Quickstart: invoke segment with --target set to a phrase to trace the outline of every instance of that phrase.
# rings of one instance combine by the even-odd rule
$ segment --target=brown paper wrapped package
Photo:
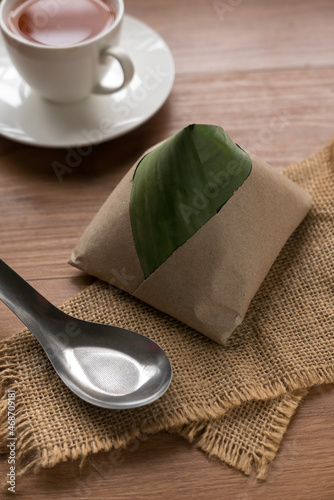
[[[6,462],[8,455],[8,389],[14,389],[16,396],[16,427],[18,438],[16,452],[16,475],[37,472],[65,461],[89,458],[95,468],[93,454],[102,451],[112,451],[104,457],[110,463],[105,473],[118,474],[109,461],[132,443],[162,430],[180,434],[210,455],[247,474],[255,470],[258,479],[264,479],[281,443],[289,423],[303,396],[311,386],[334,382],[334,289],[333,284],[334,262],[334,140],[321,151],[307,159],[288,167],[284,174],[312,194],[313,202],[308,215],[283,248],[251,303],[243,322],[236,330],[226,346],[220,346],[203,335],[141,301],[98,279],[60,307],[67,313],[84,320],[115,325],[139,332],[158,343],[169,357],[173,367],[173,379],[169,389],[162,397],[150,405],[132,410],[111,411],[91,405],[80,399],[66,387],[56,373],[36,338],[28,330],[0,341],[0,449]],[[288,478],[297,472],[294,450],[287,445],[276,467],[286,466]],[[72,478],[78,485],[76,493],[82,499],[95,484],[90,474]],[[327,390],[318,388],[317,397],[321,398]],[[325,457],[326,466],[329,471],[331,457]],[[266,490],[269,499],[270,478]],[[303,423],[310,428],[310,422]]]
[[[145,280],[136,251],[130,222],[129,205],[133,174],[138,162],[134,165],[105,202],[84,233],[70,259],[71,264],[88,273],[120,288],[188,325],[221,344],[225,344],[235,329],[242,321],[252,299],[286,241],[306,215],[311,205],[311,195],[251,153],[252,171],[248,178],[216,215],[179,248],[152,274]]]

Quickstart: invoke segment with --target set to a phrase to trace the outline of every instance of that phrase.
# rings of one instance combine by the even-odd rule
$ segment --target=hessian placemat
[[[309,388],[314,385],[334,382],[334,176],[333,143],[310,158],[289,167],[284,173],[311,193],[314,204],[307,217],[287,242],[252,302],[245,319],[226,346],[220,345],[133,297],[101,281],[97,281],[62,306],[66,312],[82,319],[117,325],[140,332],[156,341],[166,352],[171,360],[174,374],[172,384],[163,397],[149,406],[131,410],[106,410],[91,405],[76,397],[60,380],[32,334],[27,330],[0,343],[1,392],[0,435],[3,451],[7,453],[8,423],[8,389],[15,389],[16,419],[16,458],[22,474],[32,468],[36,473],[41,467],[51,467],[62,461],[87,457],[90,453],[124,447],[136,437],[164,430],[179,432],[206,452],[247,474],[255,467],[259,479],[265,478],[269,464],[274,458],[293,413]]]

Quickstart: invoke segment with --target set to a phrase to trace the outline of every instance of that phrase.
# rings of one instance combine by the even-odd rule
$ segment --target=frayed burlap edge
[[[36,472],[40,469],[40,452],[31,427],[30,423],[27,419],[24,402],[20,397],[20,389],[18,371],[18,366],[14,363],[15,357],[7,347],[5,342],[0,349],[0,357],[1,361],[0,368],[0,453],[7,453],[8,423],[8,403],[7,394],[9,390],[15,390],[15,434],[17,437],[16,445],[17,449],[16,460],[16,477],[19,479],[27,472],[32,469]],[[2,487],[7,488],[6,482]]]
[[[266,479],[269,470],[269,466],[276,456],[277,453],[290,422],[301,402],[308,393],[307,388],[293,393],[289,393],[277,407],[273,420],[270,423],[267,431],[266,432],[266,439],[263,443],[263,449],[259,455],[255,454],[253,458],[257,472],[257,479],[262,480]]]
[[[5,340],[0,350],[2,361],[0,368],[0,442],[5,444],[0,452],[6,453],[6,440],[8,435],[7,394],[8,389],[16,389],[16,433],[18,437],[16,452],[18,479],[30,471],[36,473],[42,468],[50,468],[62,462],[81,459],[80,466],[82,466],[89,454],[126,448],[135,439],[164,430],[178,432],[191,442],[196,442],[197,446],[210,455],[249,475],[254,467],[258,479],[265,479],[270,462],[274,459],[293,413],[310,386],[334,382],[334,367],[325,367],[301,372],[288,377],[283,381],[275,381],[261,387],[235,388],[227,394],[219,395],[210,407],[195,404],[182,406],[171,415],[165,415],[164,419],[155,420],[153,416],[145,422],[144,426],[138,429],[132,429],[130,433],[103,439],[97,438],[70,449],[65,442],[63,446],[55,445],[45,448],[41,448],[34,435],[26,414],[24,402],[20,397],[20,378],[19,367],[14,363],[15,357]],[[288,395],[287,400],[282,402],[267,431],[267,439],[262,448],[255,453],[247,453],[235,446],[227,446],[222,436],[209,431],[205,437],[196,438],[209,422],[222,417],[230,410],[249,401],[273,399],[283,395]],[[193,423],[193,431],[187,434],[181,429]],[[61,308],[66,307],[68,301]]]
[[[275,409],[275,413],[265,432],[266,439],[258,450],[253,451],[249,451],[242,449],[228,438],[222,431],[212,428],[205,423],[195,423],[185,427],[173,429],[173,432],[180,434],[192,444],[206,453],[211,458],[217,459],[238,470],[249,476],[254,468],[257,480],[261,481],[266,479],[268,472],[270,463],[274,460],[289,424],[293,416],[302,400],[308,393],[307,388],[293,393],[287,393]]]

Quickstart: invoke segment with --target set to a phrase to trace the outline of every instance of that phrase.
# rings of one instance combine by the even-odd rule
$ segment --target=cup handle
[[[134,66],[130,58],[124,50],[119,47],[107,47],[101,52],[100,59],[100,64],[106,64],[110,57],[116,59],[120,64],[122,68],[124,77],[122,84],[116,87],[110,87],[99,84],[96,85],[93,90],[93,93],[98,94],[110,94],[120,90],[124,87],[130,82],[133,77],[134,73]]]

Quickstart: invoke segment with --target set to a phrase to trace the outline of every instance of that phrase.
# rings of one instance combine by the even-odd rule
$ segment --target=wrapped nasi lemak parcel
[[[106,201],[86,230],[71,257],[71,264],[122,289],[190,326],[223,345],[242,321],[252,299],[286,241],[305,216],[311,205],[311,196],[296,184],[255,156],[242,150],[220,127],[207,125],[190,125],[148,152],[133,166]]]

